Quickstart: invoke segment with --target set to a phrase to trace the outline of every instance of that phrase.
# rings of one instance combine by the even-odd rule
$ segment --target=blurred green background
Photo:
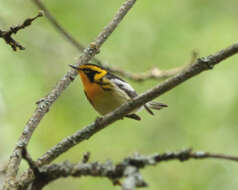
[[[199,75],[160,97],[159,101],[169,104],[169,108],[158,113],[153,118],[143,110],[140,114],[143,118],[141,122],[125,119],[117,122],[94,136],[89,140],[78,145],[59,158],[56,162],[67,160],[74,162],[80,161],[84,152],[92,152],[91,161],[104,161],[110,159],[116,162],[135,152],[146,154],[179,150],[185,148],[191,147],[195,150],[200,150],[238,155],[238,121],[237,117],[238,107],[238,85],[237,66],[238,56],[234,56],[218,65],[214,70]],[[98,57],[107,63],[115,65],[130,71],[142,72],[156,66],[162,69],[167,69],[181,66],[189,62],[192,50],[197,50],[201,56],[206,56],[230,45],[237,42],[238,26],[238,1],[214,0],[183,0],[177,1],[149,0],[138,1],[130,12],[112,35],[103,46]],[[1,40],[0,45],[0,150],[0,163],[7,161],[24,126],[35,108],[35,102],[46,95],[55,85],[58,80],[69,70],[68,64],[75,63],[81,54],[53,28],[45,17],[36,20],[29,28],[19,32],[15,38],[26,47],[25,51],[13,52],[10,47]],[[238,164],[228,161],[212,160],[192,161],[182,163],[175,161],[144,169],[142,173],[149,185],[147,189],[154,190],[160,189],[195,190],[221,190],[236,189],[238,185]],[[35,160],[63,138],[93,121],[97,115],[85,98],[79,77],[55,103],[35,132],[29,144],[29,151]],[[85,45],[94,40],[96,36],[110,20],[123,1],[99,0],[72,0],[64,1],[54,0],[48,1],[44,0],[45,4],[60,23],[78,40]],[[25,18],[36,15],[38,10],[30,0],[0,0],[0,29],[6,29],[11,25],[21,23]],[[113,186],[108,179],[89,178],[73,178],[61,179],[47,186],[47,190],[55,189],[64,190],[67,184],[68,189],[101,189],[121,189]],[[138,92],[142,92],[158,84],[158,81],[147,81],[143,83],[137,83],[130,81]],[[22,170],[28,166],[23,161]]]

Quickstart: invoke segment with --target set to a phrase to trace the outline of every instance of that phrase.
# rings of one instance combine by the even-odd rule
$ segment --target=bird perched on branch
[[[91,104],[99,114],[104,115],[114,110],[121,105],[126,102],[127,102],[137,96],[136,92],[129,83],[126,82],[117,76],[111,73],[103,67],[97,65],[91,64],[84,64],[77,67],[73,65],[69,66],[76,70],[77,70],[81,78],[82,82],[84,86],[84,91],[87,98]],[[151,109],[160,110],[168,105],[152,101],[147,103],[143,107],[153,116]],[[137,111],[141,108],[139,108],[132,112],[126,115],[126,117],[131,118],[137,120],[142,120],[137,114],[133,113]]]

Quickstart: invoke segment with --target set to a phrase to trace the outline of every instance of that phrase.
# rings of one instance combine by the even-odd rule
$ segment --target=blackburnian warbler
[[[73,65],[70,65],[72,68],[77,70],[81,78],[82,82],[84,86],[84,91],[87,98],[91,104],[99,114],[104,115],[114,110],[121,105],[137,96],[136,91],[132,87],[132,86],[117,76],[111,73],[107,70],[100,66],[92,64],[84,64],[77,67]],[[147,102],[143,107],[153,116],[151,109],[160,110],[168,105],[156,102]],[[141,118],[133,112],[137,112],[140,108],[125,116],[136,120],[141,120]]]

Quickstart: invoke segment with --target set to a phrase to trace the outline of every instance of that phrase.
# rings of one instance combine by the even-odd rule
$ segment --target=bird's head
[[[97,65],[91,64],[83,64],[78,67],[73,65],[68,65],[71,67],[76,70],[77,70],[80,75],[83,81],[84,80],[89,80],[91,82],[99,81],[103,77],[107,74],[107,70],[106,70],[103,68]]]

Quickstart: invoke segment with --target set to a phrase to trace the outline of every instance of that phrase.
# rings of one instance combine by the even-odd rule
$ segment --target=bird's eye
[[[88,70],[84,70],[85,73],[88,74],[91,72]]]

